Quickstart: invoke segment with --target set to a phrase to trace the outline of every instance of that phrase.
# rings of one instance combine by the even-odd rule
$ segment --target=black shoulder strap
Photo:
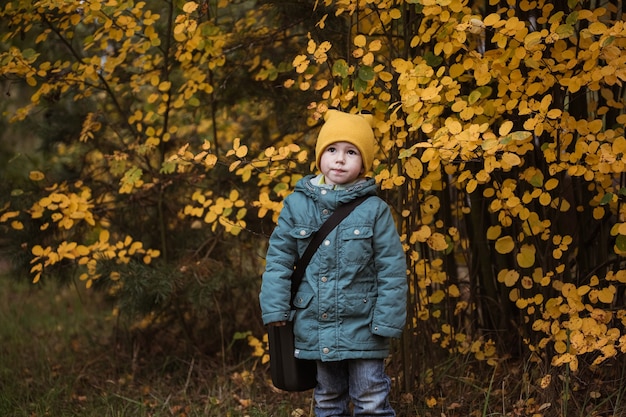
[[[338,207],[334,212],[322,225],[318,231],[313,234],[312,239],[302,256],[297,262],[291,278],[291,301],[292,301],[301,283],[305,271],[312,257],[323,240],[351,211],[372,195],[366,195],[357,198],[349,202]]]

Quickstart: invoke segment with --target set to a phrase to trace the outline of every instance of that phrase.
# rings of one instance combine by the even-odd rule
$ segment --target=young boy
[[[363,177],[371,170],[375,147],[373,130],[370,125],[371,115],[350,114],[330,109],[325,115],[325,123],[319,133],[316,146],[316,162],[321,174],[307,176],[297,183],[294,192],[286,198],[275,229],[270,238],[260,297],[263,322],[268,325],[283,325],[288,320],[294,320],[296,357],[317,361],[317,385],[314,392],[316,417],[339,417],[350,416],[349,402],[353,404],[354,416],[396,416],[389,402],[390,380],[384,369],[384,359],[389,355],[389,338],[399,338],[405,324],[406,308],[406,260],[389,207],[377,196],[375,179]],[[362,195],[372,195],[355,209],[324,240],[311,260],[294,300],[295,312],[290,309],[290,279],[295,263],[305,250],[313,234],[338,206]]]

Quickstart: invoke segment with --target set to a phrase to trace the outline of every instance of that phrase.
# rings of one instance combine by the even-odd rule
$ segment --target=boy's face
[[[335,142],[325,148],[320,159],[320,169],[325,178],[325,183],[332,185],[339,185],[348,184],[356,180],[363,173],[363,166],[362,157],[357,147],[347,142]]]

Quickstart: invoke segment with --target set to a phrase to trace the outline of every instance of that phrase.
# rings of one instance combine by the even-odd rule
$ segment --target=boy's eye
[[[331,152],[331,153],[336,151],[336,148],[331,146],[332,147],[328,147],[327,149],[327,152]]]

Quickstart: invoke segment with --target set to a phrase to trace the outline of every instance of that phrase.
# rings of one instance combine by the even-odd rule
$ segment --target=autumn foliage
[[[535,370],[527,384],[548,390],[552,376],[601,371],[626,353],[625,262],[626,248],[626,150],[625,125],[626,33],[620,2],[594,6],[589,2],[410,0],[381,1],[343,0],[276,2],[85,0],[81,1],[7,1],[0,12],[3,27],[0,72],[6,91],[29,88],[29,101],[4,114],[15,123],[37,119],[40,110],[65,104],[79,109],[81,125],[55,146],[51,163],[33,167],[28,182],[1,195],[0,225],[17,249],[24,241],[32,280],[69,273],[90,285],[100,285],[116,297],[148,294],[150,312],[183,295],[206,294],[195,307],[224,301],[213,290],[254,292],[262,266],[263,245],[285,197],[297,180],[314,168],[312,146],[321,116],[330,107],[374,113],[379,147],[374,173],[383,196],[394,210],[406,253],[410,294],[409,324],[392,360],[398,383],[406,393],[433,382],[432,366],[450,354],[498,368],[510,359],[530,363]],[[58,160],[74,160],[65,174],[47,174]],[[249,338],[258,356],[264,356],[260,333]],[[254,317],[254,306],[246,305],[247,315]]]

